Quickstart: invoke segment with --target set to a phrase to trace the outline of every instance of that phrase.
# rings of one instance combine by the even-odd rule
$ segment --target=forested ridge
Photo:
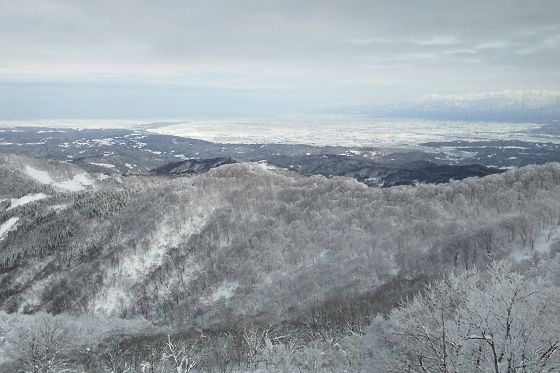
[[[81,342],[76,333],[74,346],[88,345],[88,352],[61,344],[57,368],[105,372],[167,372],[175,364],[185,371],[296,371],[515,372],[558,371],[559,322],[554,317],[560,270],[560,164],[554,163],[438,185],[401,186],[384,189],[370,188],[348,177],[310,177],[256,163],[227,164],[195,176],[140,175],[105,178],[90,174],[84,176],[75,166],[55,176],[56,163],[25,158],[0,166],[2,197],[20,200],[0,212],[0,306],[3,311],[4,348],[8,369],[26,363],[23,355],[13,351],[26,331],[55,328],[65,335],[77,315],[90,314],[105,334]],[[36,172],[29,172],[30,163],[57,179],[49,184],[37,181]],[[502,302],[507,320],[497,317],[480,331],[484,307],[489,307],[487,315],[502,314]],[[81,180],[87,176],[91,181],[78,190],[65,190],[66,179]],[[447,341],[441,341],[442,319],[454,326]],[[497,330],[504,323],[511,331],[500,335],[505,344],[498,347]],[[520,325],[515,342],[511,330],[522,319],[533,320],[531,325]],[[116,328],[118,318],[132,320],[129,328]],[[543,339],[529,343],[538,329],[546,330]],[[41,199],[21,202],[20,198],[41,193]],[[21,323],[19,329],[5,325]],[[526,301],[535,295],[540,301]]]

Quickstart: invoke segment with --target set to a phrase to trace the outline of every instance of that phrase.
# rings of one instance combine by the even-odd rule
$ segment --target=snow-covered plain
[[[421,143],[431,141],[476,140],[514,140],[538,142],[560,142],[560,139],[531,132],[543,126],[539,124],[527,123],[456,122],[444,121],[359,119],[347,117],[313,117],[302,119],[234,120],[191,121],[178,123],[171,123],[167,126],[159,125],[147,130],[154,133],[200,139],[218,143],[268,143],[307,144],[321,146],[376,147],[417,146]]]
[[[176,120],[152,120],[148,119],[128,120],[43,120],[21,121],[0,121],[0,128],[7,127],[11,131],[18,131],[13,127],[22,126],[41,126],[62,129],[66,128],[83,129],[103,129],[114,128],[141,130],[158,134],[171,135],[205,140],[220,143],[263,143],[307,144],[321,146],[373,147],[416,146],[422,142],[435,141],[471,140],[512,140],[560,143],[560,138],[535,131],[544,125],[535,123],[512,123],[401,119],[389,118],[385,119],[371,118],[349,115],[328,115],[322,116],[311,115],[307,116],[282,116],[266,118],[244,119]],[[95,140],[82,144],[91,146],[103,144],[108,145],[113,143],[109,140]],[[139,142],[138,148],[147,145]],[[137,139],[143,137],[139,133]]]

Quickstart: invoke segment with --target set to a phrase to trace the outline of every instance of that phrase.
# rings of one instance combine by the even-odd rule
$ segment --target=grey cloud
[[[215,93],[216,105],[224,105],[223,98],[238,90],[261,99],[264,91],[270,98],[266,105],[278,104],[274,111],[333,104],[398,101],[432,93],[451,94],[509,89],[554,89],[560,86],[559,50],[560,34],[560,1],[485,0],[457,1],[430,0],[426,1],[316,0],[305,1],[149,0],[92,1],[76,0],[19,0],[4,3],[0,10],[0,83],[26,84],[28,94],[34,96],[30,83],[51,84],[53,88],[61,84],[77,84],[84,93],[88,85],[95,85],[95,95],[102,95],[102,84],[111,92],[114,85],[171,86],[173,92],[185,91],[181,96],[193,98],[200,86]],[[211,107],[212,94],[205,93],[206,106]],[[9,115],[9,109],[0,105],[0,115]],[[125,104],[122,109],[133,113]]]

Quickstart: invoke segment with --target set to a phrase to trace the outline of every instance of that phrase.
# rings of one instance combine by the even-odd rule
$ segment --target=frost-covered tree
[[[560,371],[560,294],[558,288],[536,281],[530,280],[519,274],[511,271],[511,266],[498,265],[486,275],[471,272],[442,281],[428,287],[426,291],[402,306],[392,311],[387,320],[377,320],[371,332],[376,334],[377,342],[376,360],[380,360],[385,372],[456,372],[484,372],[503,373],[526,372],[551,372]]]
[[[27,322],[20,327],[9,342],[9,348],[19,367],[19,372],[30,373],[59,373],[68,371],[69,365],[68,361],[64,358],[63,354],[70,345],[67,328],[64,325],[60,317],[56,317],[46,314],[39,314],[32,318],[26,320]]]

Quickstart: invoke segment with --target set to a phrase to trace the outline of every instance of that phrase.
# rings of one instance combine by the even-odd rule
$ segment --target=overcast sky
[[[470,0],[389,1],[361,0],[319,1],[211,0],[0,0],[0,115],[2,119],[64,117],[89,118],[242,116],[305,112],[336,106],[401,102],[431,94],[456,94],[514,89],[539,89],[557,90],[560,86],[560,1]]]

